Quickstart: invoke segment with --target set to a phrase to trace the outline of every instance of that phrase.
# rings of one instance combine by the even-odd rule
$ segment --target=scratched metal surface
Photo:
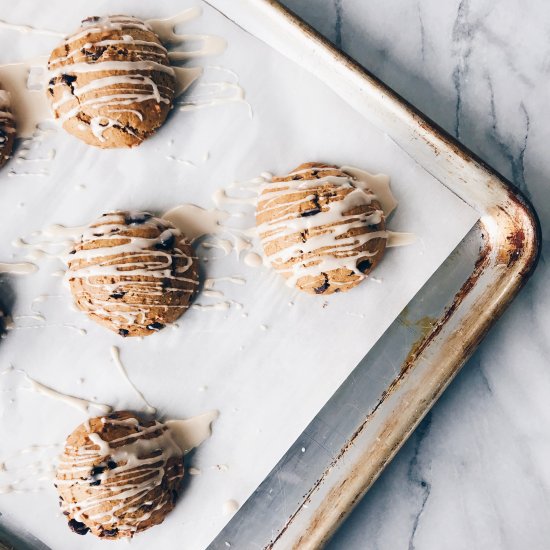
[[[507,181],[366,71],[331,45],[308,26],[273,0],[237,0],[229,6],[224,0],[210,0],[212,4],[240,25],[321,78],[372,123],[382,129],[421,165],[480,213],[481,220],[407,307],[285,455],[258,489],[211,545],[211,550],[232,547],[242,549],[311,549],[321,547],[368,489],[453,378],[491,326],[522,287],[535,268],[539,254],[540,228],[536,214],[524,198]]]
[[[481,214],[481,220],[407,307],[281,460],[266,479],[211,545],[211,549],[320,548],[381,472],[452,379],[494,322],[521,288],[537,264],[540,232],[536,215],[525,201],[506,181],[364,70],[331,46],[311,29],[273,0],[210,0],[210,4],[240,25],[320,77],[331,75],[330,86],[359,112],[381,128],[419,163]],[[17,548],[45,548],[40,543],[15,527],[5,517],[0,517],[0,543]]]

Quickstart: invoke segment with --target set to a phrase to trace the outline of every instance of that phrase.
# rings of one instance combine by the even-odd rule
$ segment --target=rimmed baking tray
[[[367,71],[332,45],[309,26],[275,0],[209,0],[210,4],[243,28],[315,74],[373,124],[380,128],[418,163],[480,214],[479,222],[401,314],[280,461],[261,485],[211,545],[212,549],[231,547],[241,549],[307,549],[321,547],[377,478],[473,352],[489,329],[527,281],[537,264],[540,240],[540,226],[535,212],[528,202],[509,182]]]
[[[233,519],[212,544],[212,548],[313,548],[321,546],[376,478],[456,373],[497,317],[519,290],[534,268],[538,254],[539,232],[535,214],[505,180],[464,149],[367,72],[334,48],[296,17],[272,0],[209,0],[211,5],[244,29],[312,72],[369,121],[380,129],[419,164],[480,214],[481,220],[387,331]],[[16,547],[37,547],[38,542],[29,540],[25,543],[13,542]]]

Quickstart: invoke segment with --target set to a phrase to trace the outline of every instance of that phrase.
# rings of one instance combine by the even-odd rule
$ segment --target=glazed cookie
[[[60,120],[65,130],[88,144],[105,148],[134,147],[154,133],[164,122],[172,106],[176,87],[175,73],[169,62],[167,51],[155,33],[142,20],[129,16],[116,15],[105,17],[90,17],[84,20],[80,29],[52,51],[49,61],[50,79],[47,92],[55,118]]]
[[[9,93],[3,90],[0,90],[0,167],[4,166],[10,158],[13,149],[16,133],[15,121],[10,108],[10,98]]]
[[[91,318],[123,336],[145,336],[158,331],[181,316],[187,309],[198,288],[198,263],[191,247],[179,230],[170,223],[144,212],[128,212],[118,211],[105,214],[86,228],[80,240],[68,257],[68,270],[66,276],[77,307]]]
[[[68,437],[57,470],[55,483],[59,496],[61,510],[67,518],[69,526],[76,534],[84,535],[90,532],[99,537],[113,539],[133,537],[137,533],[159,524],[174,507],[184,472],[182,451],[173,438],[168,426],[157,421],[144,421],[129,412],[116,412],[109,415],[91,419],[76,428]]]
[[[308,163],[300,166],[288,175],[274,178],[260,189],[256,213],[256,220],[265,255],[274,269],[285,277],[289,285],[312,294],[329,294],[350,289],[358,284],[378,263],[383,256],[386,245],[385,217],[382,208],[375,195],[360,182],[337,167],[318,163]]]

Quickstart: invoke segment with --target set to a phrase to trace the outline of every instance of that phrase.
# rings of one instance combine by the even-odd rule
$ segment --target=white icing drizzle
[[[0,28],[4,28],[25,34],[31,34],[29,33],[51,36],[63,37],[64,33],[57,31],[46,29],[38,28],[30,25],[22,24],[17,24],[8,22],[4,20],[0,20]]]
[[[196,167],[195,163],[189,160],[181,158],[176,157],[173,155],[167,155],[166,159],[174,161],[181,164],[192,167]]]
[[[215,235],[221,231],[223,222],[229,218],[230,213],[217,209],[212,209],[208,210],[192,204],[184,204],[174,208],[163,214],[162,218],[170,222],[184,234],[193,242],[206,235]]]
[[[230,240],[213,237],[210,240],[201,242],[199,245],[206,249],[218,249],[223,251],[223,256],[227,256],[232,252],[233,248],[233,244]]]
[[[226,276],[224,277],[210,278],[205,281],[202,294],[205,297],[222,299],[223,301],[210,304],[194,304],[192,308],[201,311],[228,311],[232,306],[238,309],[242,309],[244,305],[231,299],[226,298],[224,292],[221,291],[214,288],[217,283],[227,282],[237,285],[244,285],[247,280],[240,276]]]
[[[235,514],[238,510],[240,506],[238,502],[234,499],[230,499],[225,502],[224,502],[222,511],[224,516],[230,516]]]
[[[9,94],[11,98],[11,109],[17,125],[17,136],[22,137],[31,137],[39,123],[52,118],[47,99],[44,92],[47,58],[39,58],[28,62],[0,65],[0,81],[3,87]],[[36,71],[40,73],[37,77],[33,78]]]
[[[202,9],[199,7],[191,7],[176,14],[168,18],[160,19],[150,19],[146,20],[146,24],[155,32],[164,44],[169,44],[182,42],[182,35],[176,34],[175,30],[177,26],[197,18],[202,14]]]
[[[0,462],[0,494],[17,493],[28,493],[37,492],[50,487],[55,474],[55,464],[60,445],[56,444],[34,444],[17,451],[7,457],[3,457]]]
[[[201,8],[197,7],[192,7],[166,19],[150,19],[146,21],[149,26],[159,37],[164,44],[178,44],[184,42],[200,42],[203,46],[197,50],[191,51],[175,51],[168,54],[171,61],[183,61],[202,57],[219,55],[225,51],[227,44],[225,40],[218,36],[200,34],[200,35],[180,34],[176,33],[177,26],[188,22],[200,16],[202,12]]]
[[[23,275],[30,274],[36,272],[38,268],[35,264],[27,262],[11,263],[6,263],[0,262],[0,273],[6,273],[18,275]]]
[[[28,390],[64,403],[78,409],[83,412],[87,413],[91,413],[95,407],[99,412],[106,414],[112,411],[111,407],[107,405],[90,400],[69,395],[54,389],[32,378],[25,371],[11,367],[0,373],[5,376],[9,373],[14,372],[21,374],[28,385],[21,388]]]
[[[407,246],[413,244],[417,241],[417,237],[414,233],[397,232],[387,231],[388,235],[386,247],[390,248],[394,247]]]
[[[219,416],[219,411],[215,410],[211,410],[198,416],[187,419],[175,420],[169,420],[164,423],[170,430],[173,438],[184,453],[188,453],[193,449],[199,446],[212,435],[212,424]]]
[[[258,254],[254,252],[248,252],[245,256],[243,262],[244,260],[245,265],[255,268],[261,267],[263,265],[263,261],[262,257]]]
[[[272,210],[280,211],[275,219],[262,223],[257,229],[265,249],[282,238],[302,233],[309,235],[305,242],[293,243],[272,252],[268,258],[273,267],[286,276],[288,286],[294,286],[302,277],[313,276],[340,268],[344,268],[352,272],[362,280],[365,276],[357,267],[357,260],[361,257],[373,256],[376,254],[357,250],[372,239],[387,239],[388,235],[387,231],[372,231],[350,236],[345,235],[351,230],[381,223],[385,218],[385,212],[379,209],[374,212],[350,215],[346,213],[356,207],[369,204],[378,197],[371,191],[369,174],[362,171],[362,179],[358,180],[349,176],[321,175],[325,172],[330,172],[333,168],[316,168],[319,177],[311,179],[297,179],[281,182],[266,182],[262,185],[258,201],[258,211],[265,214]],[[342,199],[329,202],[323,210],[309,216],[303,216],[292,210],[300,204],[310,202],[313,196],[307,193],[307,189],[315,189],[325,184],[331,184],[341,190],[350,191]],[[274,202],[285,196],[289,197],[286,210],[281,210],[281,205]],[[300,261],[296,261],[288,265],[294,259],[309,254],[315,255]],[[288,175],[299,175],[308,171],[308,169],[294,172]],[[386,177],[386,188],[390,182]]]
[[[194,111],[205,108],[234,103],[241,103],[247,106],[249,116],[253,119],[253,110],[251,105],[246,99],[246,94],[239,82],[238,75],[229,69],[219,66],[206,66],[205,71],[204,78],[197,84],[193,92],[188,96],[176,103],[181,111]],[[207,80],[207,74],[212,73],[219,79],[219,72],[230,76],[225,80]]]
[[[28,237],[22,237],[16,238],[12,243],[13,247],[27,250],[26,258],[33,260],[38,260],[45,257],[56,258],[64,262],[64,264],[67,256],[82,233],[86,226],[81,226],[67,227],[56,224],[34,233]]]
[[[175,304],[168,305],[165,299],[168,292],[194,294],[199,281],[186,273],[192,268],[194,258],[186,255],[177,244],[186,242],[181,233],[168,222],[160,220],[147,213],[128,213],[132,217],[141,218],[140,227],[166,228],[158,237],[146,238],[119,234],[127,229],[124,212],[113,212],[107,214],[83,230],[81,241],[90,244],[100,244],[97,248],[79,249],[73,254],[68,254],[67,261],[69,268],[65,277],[68,282],[80,281],[84,288],[96,286],[97,294],[111,296],[122,288],[130,288],[134,297],[141,297],[147,305],[96,299],[90,311],[97,317],[102,318],[116,325],[144,325],[146,316],[146,308],[153,306],[167,309],[172,307],[184,309],[188,307],[179,301]],[[174,250],[162,250],[162,243],[174,238]],[[186,282],[190,287],[166,286],[166,280],[176,283]],[[184,265],[173,270],[173,263],[175,259],[185,261]],[[121,239],[127,241],[122,244],[110,244]],[[73,290],[77,298],[82,291]],[[97,277],[104,277],[103,282],[98,282]],[[133,262],[127,261],[135,257]],[[151,297],[155,301],[151,305]]]
[[[376,200],[381,204],[386,219],[394,211],[398,204],[391,191],[389,175],[381,174],[371,174],[356,167],[348,166],[344,166],[340,169],[360,182],[376,196]]]
[[[120,373],[127,383],[143,403],[145,407],[146,412],[150,414],[154,414],[157,412],[155,408],[151,406],[142,393],[129,378],[127,371],[122,362],[120,356],[120,352],[119,348],[115,346],[111,346],[110,350],[111,356]]]
[[[14,330],[31,329],[58,328],[67,328],[75,331],[83,336],[87,334],[86,330],[71,324],[65,323],[56,323],[50,324],[46,323],[46,317],[42,312],[35,309],[38,303],[43,303],[52,298],[65,298],[65,295],[51,295],[45,294],[38,296],[32,300],[30,309],[31,313],[27,315],[19,315],[5,323],[6,330],[10,331]],[[25,321],[27,318],[38,322],[38,324],[21,324],[20,321]]]
[[[209,278],[205,280],[204,287],[206,289],[213,289],[216,283],[223,282],[227,282],[238,285],[244,285],[246,282],[246,278],[239,276],[225,276],[223,277]]]

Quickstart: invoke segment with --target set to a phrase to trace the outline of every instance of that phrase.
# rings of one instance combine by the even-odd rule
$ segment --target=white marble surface
[[[550,251],[550,166],[547,152],[549,139],[550,3],[544,0],[383,0],[283,0],[286,4],[511,180],[531,198],[541,218],[544,248],[537,272],[432,411],[334,538],[329,550],[400,549],[432,550],[475,549],[548,549],[550,544],[550,524],[548,513],[550,502],[550,372],[548,368],[550,312],[549,270],[546,258]]]

